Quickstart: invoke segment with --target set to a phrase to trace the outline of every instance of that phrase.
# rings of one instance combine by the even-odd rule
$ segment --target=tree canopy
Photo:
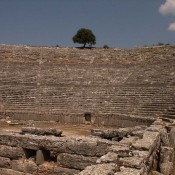
[[[84,49],[87,43],[88,44],[91,46],[96,44],[96,38],[92,31],[90,29],[82,28],[81,29],[80,28],[72,39],[74,43],[78,43],[83,44]]]

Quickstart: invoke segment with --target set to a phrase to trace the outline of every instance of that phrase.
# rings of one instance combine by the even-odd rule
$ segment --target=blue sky
[[[53,46],[57,45],[75,47],[80,45],[72,43],[72,38],[79,28],[88,28],[92,30],[96,37],[97,42],[96,47],[102,47],[106,44],[111,47],[127,48],[148,45],[156,44],[159,42],[175,44],[175,0],[0,0],[0,44],[13,44],[36,45],[48,45]]]

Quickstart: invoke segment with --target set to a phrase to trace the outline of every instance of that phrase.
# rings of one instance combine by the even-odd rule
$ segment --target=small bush
[[[103,48],[108,49],[110,47],[108,45],[104,45]]]

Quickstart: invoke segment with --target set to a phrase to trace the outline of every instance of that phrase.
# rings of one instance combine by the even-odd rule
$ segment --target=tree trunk
[[[86,44],[87,43],[84,43],[83,48],[85,48]]]

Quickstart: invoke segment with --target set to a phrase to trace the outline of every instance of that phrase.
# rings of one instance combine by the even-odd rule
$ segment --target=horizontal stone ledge
[[[12,160],[11,163],[11,168],[16,171],[21,172],[32,174],[37,173],[37,166],[33,161],[27,160]]]
[[[27,149],[36,150],[40,149],[41,150],[47,150],[52,152],[56,154],[59,153],[67,153],[74,154],[91,156],[95,156],[99,157],[105,154],[108,147],[109,147],[118,143],[111,141],[103,139],[93,137],[81,136],[70,136],[64,137],[46,136],[26,135],[22,135],[18,133],[0,132],[0,145],[12,146],[21,147]]]
[[[0,156],[12,159],[17,159],[24,156],[25,154],[22,148],[20,147],[13,147],[4,145],[0,145]]]
[[[51,163],[47,164],[49,163],[45,163],[41,165],[39,165],[38,170],[38,175],[48,174],[63,175],[74,175],[79,173],[80,171],[78,170],[66,168],[60,167],[56,164],[55,163]]]
[[[44,128],[46,129],[41,128],[29,127],[23,127],[21,131],[22,134],[26,134],[41,135],[51,135],[55,136],[60,137],[62,133],[62,131],[57,129],[51,128]]]
[[[119,167],[114,163],[110,163],[106,164],[99,164],[86,167],[83,171],[82,171],[77,175],[107,175],[111,174],[111,175],[115,173],[117,171],[119,171]]]
[[[33,175],[31,174],[25,173],[16,171],[11,169],[0,168],[0,174],[5,175]]]
[[[79,155],[64,153],[62,153],[58,155],[57,160],[58,165],[66,168],[70,168],[80,170],[82,170],[88,166],[95,164],[98,158],[99,157],[94,157]]]
[[[3,168],[10,168],[10,163],[11,163],[9,158],[1,157],[0,158],[0,167]]]
[[[120,158],[118,162],[121,166],[126,166],[127,167],[141,169],[144,165],[144,160],[146,160],[142,157],[123,157],[125,158]]]
[[[129,168],[121,167],[119,172],[117,172],[113,175],[140,175],[144,173],[144,169],[139,169]]]
[[[132,144],[132,149],[140,150],[145,151],[149,151],[150,155],[154,149],[156,146],[156,145],[160,144],[160,133],[158,132],[145,131],[143,135],[143,139],[140,139],[136,141],[136,142]]]

